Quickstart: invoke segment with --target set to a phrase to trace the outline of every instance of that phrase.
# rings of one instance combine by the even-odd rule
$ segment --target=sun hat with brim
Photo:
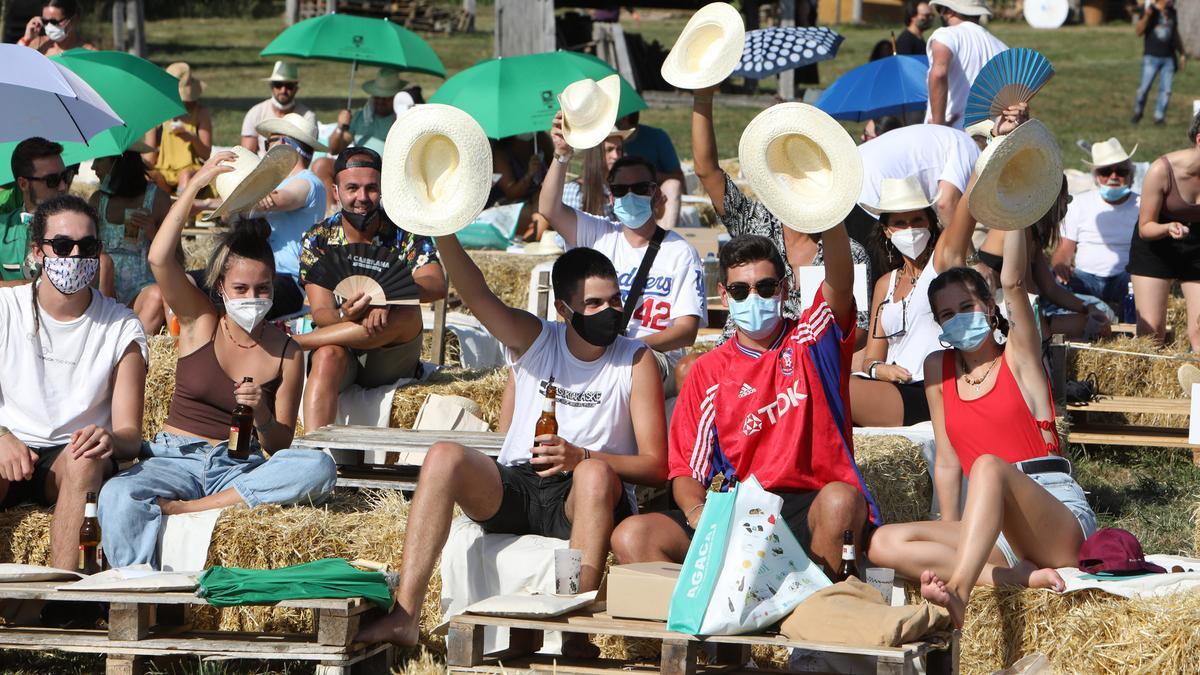
[[[1108,140],[1091,145],[1091,161],[1083,160],[1084,164],[1092,168],[1113,166],[1129,161],[1136,152],[1138,145],[1135,144],[1134,149],[1126,153],[1120,141],[1112,136]]]
[[[268,138],[273,134],[279,134],[296,140],[318,151],[327,151],[328,147],[320,142],[318,136],[318,130],[315,120],[296,113],[289,113],[281,118],[270,118],[257,124],[255,129],[258,134]]]
[[[620,75],[613,74],[598,81],[586,78],[571,83],[559,94],[558,99],[563,115],[563,135],[568,144],[577,151],[597,146],[612,134],[615,128],[620,98]]]
[[[276,61],[273,68],[271,75],[263,80],[269,82],[299,82],[298,65],[282,61]]]
[[[738,147],[741,171],[764,206],[786,226],[805,233],[819,233],[841,223],[854,207],[861,192],[864,173],[860,156],[853,140],[841,125],[826,113],[810,105],[794,102],[774,105],[756,116],[745,128]]]
[[[1101,528],[1086,539],[1079,551],[1079,569],[1088,573],[1118,576],[1151,573],[1166,573],[1164,568],[1146,561],[1142,546],[1136,537],[1128,531],[1120,528]]]
[[[900,213],[923,210],[932,207],[937,199],[937,194],[932,198],[927,198],[918,176],[910,176],[905,178],[886,178],[881,181],[879,201],[878,205],[860,204],[862,208],[873,215],[877,216],[884,213]]]
[[[265,197],[278,187],[296,165],[299,155],[295,149],[285,144],[277,144],[261,157],[241,146],[234,146],[230,149],[236,156],[232,163],[233,171],[220,174],[215,178],[214,187],[217,195],[223,199],[222,203],[203,220],[210,221],[252,209]]]
[[[182,102],[194,102],[200,97],[206,88],[205,83],[191,73],[190,65],[184,62],[174,62],[167,67],[166,71],[179,81],[179,94]]]
[[[995,126],[994,120],[990,119],[985,119],[968,126],[963,131],[972,138],[980,136],[987,138],[990,137]]]
[[[998,230],[1015,230],[1027,227],[1039,220],[1056,202],[1062,189],[1063,173],[1062,158],[1054,135],[1039,120],[1029,120],[1011,132],[996,139],[980,155],[976,163],[977,179],[968,201],[969,212],[982,224]]]
[[[933,0],[929,3],[932,9],[939,6],[944,7],[964,16],[992,16],[992,12],[987,6],[985,0]]]
[[[524,245],[524,253],[530,255],[559,255],[564,252],[557,241],[559,235],[553,231],[545,231],[537,242],[529,242]]]
[[[380,97],[393,97],[407,86],[408,82],[399,77],[398,71],[387,68],[381,68],[374,79],[367,81],[363,84],[363,90],[371,96]]]
[[[400,114],[387,135],[383,156],[382,185],[382,203],[387,213],[404,220],[406,230],[418,235],[437,236],[453,234],[472,222],[485,206],[492,184],[492,154],[488,138],[480,125],[463,110],[442,104],[416,105]]]
[[[741,61],[745,39],[744,21],[740,12],[727,3],[715,2],[704,6],[695,13],[685,26],[663,63],[660,72],[665,81],[680,89],[690,90],[701,89],[718,84],[730,76]]]

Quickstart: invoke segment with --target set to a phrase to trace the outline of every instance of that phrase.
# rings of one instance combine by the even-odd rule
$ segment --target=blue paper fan
[[[988,61],[981,70],[971,86],[964,116],[964,126],[970,126],[978,122],[998,116],[1009,106],[1032,99],[1055,73],[1049,60],[1039,52],[1025,48],[1014,48],[1001,52]]]

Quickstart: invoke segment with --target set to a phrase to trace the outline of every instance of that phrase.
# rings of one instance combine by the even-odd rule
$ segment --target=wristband
[[[868,368],[867,372],[870,379],[877,379],[876,374],[876,368],[881,362],[877,360],[872,362]]]
[[[557,162],[561,164],[568,164],[572,156],[568,155],[560,155],[556,153],[554,157]]]
[[[584,460],[589,460],[591,457],[591,453],[589,449],[585,448],[583,450],[584,456]]]
[[[18,44],[25,46],[29,46],[31,41],[25,36],[23,36],[18,40]]]

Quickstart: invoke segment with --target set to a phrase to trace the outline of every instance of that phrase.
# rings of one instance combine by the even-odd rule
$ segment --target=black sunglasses
[[[615,198],[620,198],[625,196],[631,191],[635,194],[641,196],[652,196],[656,187],[656,183],[652,181],[645,181],[631,184],[612,184],[609,186],[612,194]]]
[[[56,257],[70,257],[78,246],[78,257],[87,258],[97,257],[102,249],[102,242],[96,237],[90,235],[77,240],[62,236],[58,236],[51,239],[43,239],[39,241],[40,246],[49,244]]]
[[[54,25],[60,25],[60,20],[52,18],[42,17],[41,16],[41,20],[43,24]],[[66,19],[62,20],[65,21]]]
[[[66,169],[60,173],[49,174],[45,176],[25,176],[26,180],[41,182],[45,183],[48,188],[53,189],[57,189],[62,184],[70,183],[76,173],[70,169]]]
[[[282,88],[282,89],[295,90],[298,88],[298,83],[292,82],[281,82],[277,81],[271,83],[273,88],[277,89]]]
[[[1108,167],[1101,167],[1096,169],[1095,172],[1099,177],[1108,177],[1114,174],[1122,178],[1129,178],[1132,174],[1132,170],[1127,167],[1113,166]]]
[[[872,338],[885,340],[904,335],[907,331],[907,308],[910,295],[899,301],[902,312],[902,319],[900,328],[895,333],[885,334],[880,334],[881,311],[876,312],[872,326]],[[880,309],[883,309],[881,304]]]
[[[765,278],[756,281],[753,287],[759,296],[763,298],[769,298],[773,297],[780,287],[780,280],[772,278]],[[750,295],[751,285],[744,282],[737,282],[725,285],[728,295],[738,302],[744,301]]]

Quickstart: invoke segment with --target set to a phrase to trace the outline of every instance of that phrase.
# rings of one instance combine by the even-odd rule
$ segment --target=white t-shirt
[[[635,339],[655,334],[672,326],[676,318],[687,316],[698,316],[702,326],[707,324],[707,310],[704,292],[704,280],[701,262],[696,250],[680,235],[669,231],[662,242],[645,285],[639,306],[630,318],[627,335]],[[619,223],[594,216],[576,209],[577,229],[575,247],[591,247],[602,253],[614,263],[623,300],[629,292],[648,247],[634,248],[622,233],[623,226]],[[682,350],[675,350],[667,355],[676,360],[682,355]]]
[[[91,424],[111,429],[112,390],[114,369],[130,343],[137,344],[144,360],[148,361],[147,342],[140,322],[130,309],[90,288],[92,302],[81,318],[68,322],[58,322],[42,309],[38,334],[33,333],[32,285],[0,289],[0,373],[0,422],[30,448],[41,448],[67,444],[73,432]]]
[[[878,205],[882,180],[886,178],[901,179],[914,175],[918,176],[928,198],[933,198],[939,190],[939,181],[946,181],[962,192],[966,189],[971,173],[980,151],[974,141],[963,131],[945,126],[929,124],[916,124],[890,131],[862,144],[858,147],[864,170],[864,176],[859,202],[874,206]]]
[[[1074,268],[1086,273],[1103,277],[1114,276],[1124,271],[1128,260],[1133,231],[1137,227],[1140,205],[1140,195],[1133,193],[1122,203],[1114,205],[1103,200],[1096,189],[1073,196],[1061,227],[1061,237],[1077,242]]]
[[[258,134],[256,128],[263,120],[277,118],[271,99],[269,98],[254,105],[246,114],[243,121],[241,133],[242,136],[258,136],[259,156],[266,154],[266,138]],[[315,113],[302,103],[296,102],[292,110],[288,111],[301,115],[313,123],[317,123]]]
[[[953,120],[953,127],[964,129],[964,113],[971,85],[982,68],[993,56],[1009,48],[985,28],[974,22],[964,21],[956,25],[939,28],[928,38],[927,53],[931,66],[933,62],[933,44],[939,41],[952,52],[947,79],[947,98],[945,114],[947,120]],[[932,110],[927,103],[926,122],[932,120]]]

